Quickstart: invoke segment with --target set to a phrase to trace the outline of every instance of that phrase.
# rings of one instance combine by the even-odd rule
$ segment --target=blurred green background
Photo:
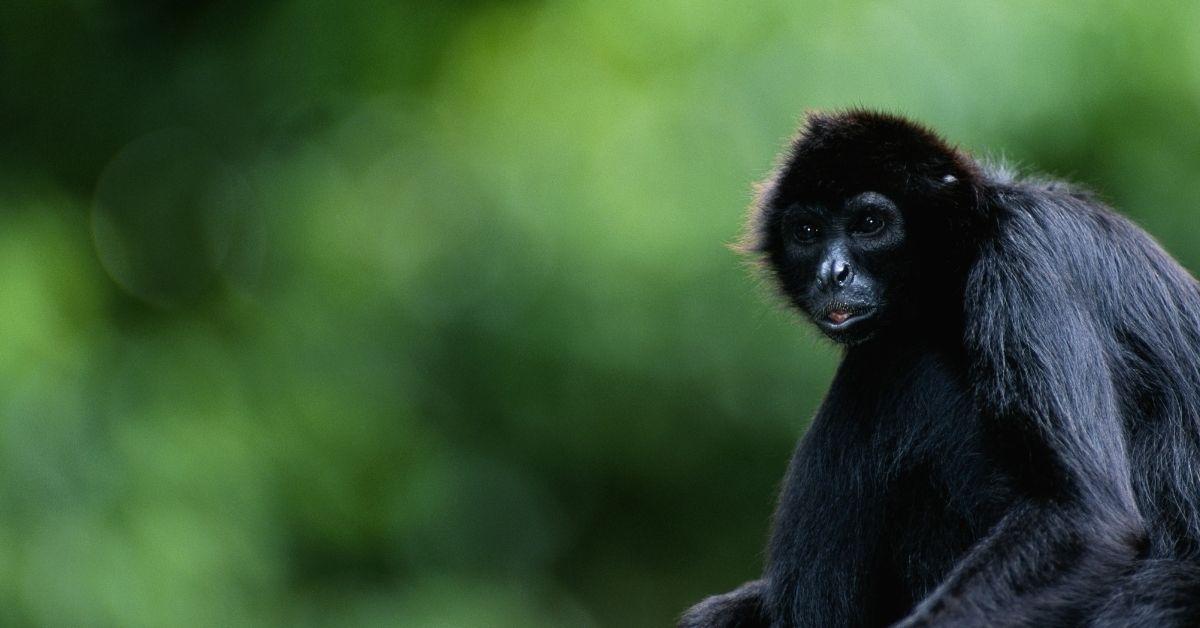
[[[959,2],[728,2],[593,0],[478,2],[15,0],[0,4],[0,468],[0,625],[18,626],[664,626],[692,602],[756,576],[776,488],[789,454],[829,379],[837,353],[779,307],[726,244],[736,239],[753,180],[763,177],[804,109],[864,105],[908,113],[966,147],[1091,184],[1155,235],[1190,268],[1200,267],[1200,5],[1135,3]]]

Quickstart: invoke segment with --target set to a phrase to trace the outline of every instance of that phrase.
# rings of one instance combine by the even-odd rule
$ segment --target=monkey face
[[[867,191],[830,203],[792,203],[777,214],[777,237],[773,238],[775,250],[771,251],[772,262],[785,294],[827,336],[839,343],[856,344],[872,337],[887,319],[890,299],[904,280],[908,265],[904,262],[905,226],[903,216],[891,199],[877,192]]]
[[[978,167],[971,158],[946,144],[932,132],[894,116],[855,111],[838,116],[812,114],[771,175],[760,184],[741,248],[768,270],[785,297],[835,342],[855,345],[890,330],[954,340],[960,334],[964,284],[980,242],[996,225],[983,209]]]

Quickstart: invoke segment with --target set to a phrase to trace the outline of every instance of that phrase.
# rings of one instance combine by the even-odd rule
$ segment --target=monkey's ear
[[[781,208],[796,202],[835,202],[857,192],[871,190],[921,206],[923,211],[961,212],[964,205],[974,205],[976,187],[981,178],[979,167],[969,155],[951,146],[935,133],[921,125],[896,115],[862,110],[841,112],[810,112],[800,130],[780,156],[777,166],[769,177],[756,186],[756,194],[745,236],[739,248],[748,253],[764,253],[771,247],[767,237],[773,215]]]

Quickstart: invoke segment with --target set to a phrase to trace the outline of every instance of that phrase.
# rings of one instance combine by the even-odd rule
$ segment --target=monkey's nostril
[[[847,279],[850,273],[850,268],[848,264],[842,264],[838,269],[835,278],[838,283],[844,283]]]

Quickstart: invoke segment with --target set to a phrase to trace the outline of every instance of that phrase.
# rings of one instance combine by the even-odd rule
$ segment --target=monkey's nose
[[[854,272],[849,262],[845,260],[832,260],[826,264],[818,275],[818,283],[821,288],[825,290],[834,290],[843,288],[853,280],[854,276]]]

